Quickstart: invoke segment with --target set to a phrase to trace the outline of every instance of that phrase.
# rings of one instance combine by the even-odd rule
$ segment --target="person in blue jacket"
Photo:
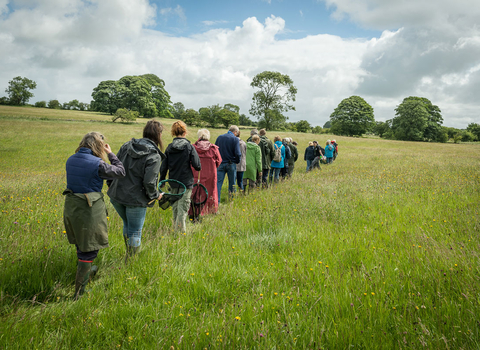
[[[74,300],[78,299],[84,293],[86,285],[97,271],[97,266],[91,264],[97,256],[100,249],[108,247],[107,214],[102,191],[104,180],[118,179],[125,177],[125,170],[121,161],[113,154],[109,145],[104,140],[104,136],[97,132],[90,132],[84,136],[74,154],[67,159],[66,166],[66,179],[67,189],[63,192],[65,196],[64,215],[64,224],[69,243],[75,245],[78,260],[76,276]],[[106,163],[107,156],[111,164]]]
[[[238,137],[239,133],[239,128],[235,125],[231,125],[228,132],[217,137],[215,145],[219,147],[219,151],[221,156],[222,162],[217,169],[217,181],[218,203],[220,203],[221,194],[221,190],[226,174],[228,177],[229,185],[228,189],[231,196],[235,191],[235,187],[237,168],[236,164],[240,163],[241,157],[242,156]]]
[[[285,156],[285,147],[283,144],[280,136],[275,136],[274,141],[274,146],[275,156],[271,163],[271,168],[269,176],[269,180],[271,184],[272,182],[272,178],[274,178],[275,183],[279,181],[279,175],[282,168],[284,168]],[[277,162],[275,159],[278,151],[276,150],[280,150],[281,155],[281,159]]]
[[[325,156],[327,160],[327,164],[328,164],[332,163],[333,159],[334,148],[331,144],[331,141],[329,140],[327,140],[325,150]]]

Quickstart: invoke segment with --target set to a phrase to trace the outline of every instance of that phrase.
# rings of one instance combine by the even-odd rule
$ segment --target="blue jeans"
[[[221,195],[221,189],[226,175],[228,176],[229,186],[228,188],[229,194],[236,192],[234,187],[236,178],[236,166],[235,162],[230,164],[225,162],[225,163],[220,164],[220,165],[217,169],[217,183],[218,199],[218,203],[220,203]]]
[[[241,172],[237,171],[236,175],[236,179],[237,185],[240,190],[244,190],[243,182],[243,178],[244,172]]]
[[[123,235],[126,240],[128,245],[134,247],[139,247],[141,244],[141,240],[142,230],[144,223],[147,209],[146,207],[142,207],[126,206],[111,200],[113,206],[123,221]]]
[[[308,173],[311,164],[312,162],[312,160],[306,160],[307,164],[306,172],[307,171]]]
[[[274,177],[274,181],[277,182],[279,181],[279,176],[281,169],[282,168],[271,168],[270,171],[269,175],[269,179],[270,183],[272,182],[272,178]]]

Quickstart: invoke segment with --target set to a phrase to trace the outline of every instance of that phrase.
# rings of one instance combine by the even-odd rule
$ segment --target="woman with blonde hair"
[[[106,208],[102,191],[104,180],[121,178],[125,176],[125,172],[122,162],[113,154],[109,145],[104,142],[104,136],[97,132],[90,132],[84,136],[74,154],[67,159],[66,166],[67,189],[62,193],[65,195],[64,216],[65,229],[69,243],[75,244],[78,259],[75,283],[75,291],[74,298],[78,299],[84,293],[85,287],[90,279],[98,270],[97,266],[91,264],[97,256],[100,249],[108,247],[108,234]],[[104,162],[107,155],[111,164]]]
[[[218,209],[217,173],[217,167],[221,164],[222,160],[219,150],[219,147],[211,143],[210,142],[210,132],[206,129],[200,129],[197,133],[198,140],[193,145],[199,157],[202,167],[201,172],[196,171],[192,166],[192,168],[194,179],[194,183],[198,182],[200,175],[200,183],[206,187],[208,194],[208,198],[204,206],[201,211],[200,215],[216,213]],[[189,212],[189,216],[193,219],[194,212],[190,208]]]
[[[192,191],[194,180],[192,169],[199,171],[201,170],[201,165],[199,157],[196,150],[186,138],[187,132],[186,124],[182,121],[176,121],[172,126],[171,133],[174,138],[171,144],[169,144],[165,152],[166,158],[161,164],[160,173],[160,181],[165,180],[168,172],[168,178],[176,180],[184,184],[186,188],[184,195],[178,200],[172,204],[174,228],[176,232],[186,233],[186,219],[190,205]],[[176,188],[172,183],[173,193],[180,193],[181,188]]]

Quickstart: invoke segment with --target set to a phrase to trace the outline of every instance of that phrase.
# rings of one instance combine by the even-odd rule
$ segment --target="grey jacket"
[[[247,146],[245,142],[239,138],[238,137],[241,153],[241,158],[239,163],[237,164],[236,169],[237,172],[245,172],[246,170],[246,152]]]
[[[153,206],[153,203],[149,205],[152,200],[158,198],[159,194],[157,187],[161,161],[166,157],[150,139],[143,138],[141,139],[133,139],[125,143],[120,149],[117,156],[123,163],[126,173],[124,178],[107,181],[109,188],[107,194],[114,201],[127,206],[137,206],[142,207]]]

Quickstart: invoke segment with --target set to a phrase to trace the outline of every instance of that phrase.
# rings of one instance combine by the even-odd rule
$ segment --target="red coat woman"
[[[209,142],[210,136],[210,132],[206,129],[202,129],[197,132],[198,141],[193,144],[197,152],[201,162],[200,183],[206,187],[208,192],[208,199],[202,210],[200,215],[216,213],[218,209],[217,175],[217,169],[222,161],[218,146],[215,145]],[[192,168],[194,179],[194,183],[197,183],[199,172]],[[189,215],[191,216],[194,214],[190,208]]]

